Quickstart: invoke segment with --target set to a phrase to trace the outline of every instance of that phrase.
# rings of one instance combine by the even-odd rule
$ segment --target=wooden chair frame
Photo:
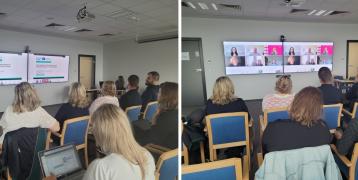
[[[352,112],[350,112],[347,110],[343,108],[342,111],[346,114],[348,114],[351,118],[352,119],[357,118],[355,117],[358,106],[358,102],[355,102],[354,105]]]
[[[236,180],[240,180],[243,179],[242,173],[241,160],[240,158],[229,158],[231,159],[222,160],[211,162],[193,165],[186,166],[182,166],[182,173],[183,175],[186,174],[204,171],[209,170],[222,168],[226,167],[235,166],[236,178]]]
[[[348,174],[348,180],[354,180],[355,178],[355,171],[357,162],[358,154],[358,143],[355,143],[351,159],[350,161],[346,156],[339,153],[335,145],[333,144],[331,144],[331,148],[333,151],[337,156],[348,168],[349,169]]]
[[[340,127],[341,118],[343,106],[343,104],[339,103],[338,104],[324,105],[323,104],[323,108],[330,107],[338,107],[340,108],[337,121],[337,127]],[[335,132],[335,129],[331,129],[330,132],[333,133]]]
[[[159,158],[156,165],[155,176],[155,180],[159,180],[160,174],[160,170],[165,160],[169,159],[175,156],[178,156],[178,149],[173,149],[175,150],[171,150],[162,154]]]
[[[214,161],[217,160],[217,154],[216,150],[225,148],[242,146],[246,146],[246,153],[247,153],[243,158],[243,162],[244,171],[243,169],[244,174],[243,175],[244,179],[248,179],[249,175],[250,159],[250,145],[249,128],[248,113],[246,112],[237,112],[233,113],[225,113],[215,114],[209,115],[205,117],[208,132],[209,142],[209,147],[210,161]],[[227,117],[231,117],[234,116],[244,116],[245,130],[246,141],[228,143],[215,145],[213,143],[213,139],[211,123],[210,124],[211,119],[216,118]]]
[[[53,132],[51,133],[54,134],[56,136],[60,138],[60,144],[61,146],[64,145],[64,141],[65,133],[67,129],[68,124],[74,123],[77,122],[84,120],[88,120],[88,124],[87,124],[85,140],[84,144],[77,145],[76,148],[77,150],[84,149],[85,162],[85,166],[88,167],[88,156],[87,143],[87,139],[88,129],[90,122],[90,116],[81,116],[83,117],[79,117],[66,120],[64,122],[61,134]],[[49,132],[48,141],[49,141],[51,132],[50,134]]]

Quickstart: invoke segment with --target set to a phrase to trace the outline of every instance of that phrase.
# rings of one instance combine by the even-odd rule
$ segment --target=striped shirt
[[[294,95],[295,94],[269,94],[271,95],[267,95],[263,98],[262,107],[263,111],[267,110],[268,109],[284,107],[288,107],[291,103],[293,101]]]

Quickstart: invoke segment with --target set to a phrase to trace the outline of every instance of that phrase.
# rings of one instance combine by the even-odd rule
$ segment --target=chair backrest
[[[156,179],[159,180],[171,180],[177,178],[178,174],[178,149],[174,149],[174,150],[169,151],[162,154],[159,158],[157,164],[156,175]]]
[[[150,120],[152,120],[154,116],[157,111],[158,107],[158,103],[157,101],[153,101],[153,102],[148,103],[144,112],[144,119],[150,122],[152,121]]]
[[[334,79],[343,80],[343,76],[336,75],[335,77],[334,75]]]
[[[215,180],[219,179],[226,180],[241,180],[242,176],[241,159],[237,158],[233,158],[229,159],[199,164],[186,166],[182,166],[182,180],[195,180],[199,179],[208,180]]]
[[[248,112],[236,112],[234,113],[227,113],[215,114],[206,116],[206,124],[208,129],[209,143],[213,146],[225,146],[225,144],[234,143],[244,145],[243,143],[247,141],[249,137],[248,132]],[[221,147],[224,148],[226,147]]]
[[[134,106],[128,107],[125,109],[125,113],[126,113],[128,118],[130,121],[131,122],[138,120],[139,114],[140,116],[141,105],[137,105],[139,106]]]
[[[84,117],[80,117],[66,120],[64,123],[61,138],[61,145],[66,145],[64,144],[72,143],[76,145],[76,146],[86,144],[87,139],[87,135],[89,122],[90,117],[88,116],[82,116]]]
[[[323,115],[324,115],[323,119],[326,123],[328,127],[330,130],[334,129],[338,127],[340,127],[340,122],[342,109],[343,105],[339,103],[340,104],[324,105],[323,108]]]
[[[288,107],[283,107],[285,108],[275,108],[267,110],[264,111],[264,126],[267,126],[268,123],[275,121],[279,119],[287,119],[289,118]]]
[[[358,180],[358,166],[357,162],[358,164],[357,158],[358,160],[358,143],[355,143],[351,159],[352,166],[349,170],[349,180],[354,179],[354,180]]]
[[[31,171],[29,177],[26,179],[31,180],[35,180],[42,179],[42,171],[40,165],[38,154],[38,152],[45,150],[46,145],[46,141],[48,133],[49,133],[47,129],[41,128],[39,128],[38,132],[37,139],[35,147],[34,156]]]

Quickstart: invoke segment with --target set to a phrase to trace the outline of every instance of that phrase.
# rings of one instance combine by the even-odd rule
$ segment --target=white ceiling
[[[127,39],[135,39],[136,35],[142,36],[155,35],[176,31],[178,27],[178,0],[0,0],[0,12],[8,14],[2,18],[0,15],[0,28],[49,35],[105,42],[117,41]],[[95,21],[78,23],[76,17],[78,9],[82,8],[86,1],[88,11],[96,16]],[[86,28],[94,31],[81,33],[75,32],[68,32],[46,27],[45,26],[51,23],[56,23],[79,28]],[[136,17],[140,19],[139,21],[133,21],[126,17],[116,18],[111,18],[107,15],[111,13],[122,9],[126,9],[134,12]],[[101,37],[97,35],[111,33],[116,35],[108,37]]]
[[[192,2],[196,7],[196,11],[192,8],[182,6],[182,16],[187,17],[227,18],[251,19],[262,20],[287,21],[314,22],[322,22],[345,23],[358,23],[358,0],[307,0],[297,9],[311,9],[324,10],[345,11],[349,11],[352,13],[347,14],[328,16],[309,16],[304,13],[289,14],[292,8],[293,7],[281,5],[284,0],[204,0],[182,0],[185,2]],[[241,11],[219,6],[217,12],[211,7],[211,3],[220,4],[237,4],[242,6]],[[209,5],[210,9],[208,10],[203,10],[198,6],[197,2],[204,2]],[[291,0],[294,1],[302,1],[300,0]]]

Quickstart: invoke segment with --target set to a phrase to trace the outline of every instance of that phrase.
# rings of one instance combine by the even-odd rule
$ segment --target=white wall
[[[133,40],[129,40],[111,43],[104,44],[104,70],[103,74],[104,80],[116,80],[119,75],[123,75],[127,79],[129,75],[134,74],[138,75],[140,79],[140,87],[141,91],[145,86],[144,83],[148,72],[153,71],[158,71],[160,75],[160,82],[170,81],[174,82],[178,82],[178,39],[172,39],[168,40],[165,40],[139,44]]]
[[[96,55],[96,82],[102,79],[103,71],[103,44],[94,42],[83,41],[61,38],[18,32],[4,30],[0,30],[0,51],[10,51],[23,52],[26,45],[29,45],[32,52],[37,53],[59,54],[68,55],[70,56],[69,78],[69,82],[64,83],[36,84],[35,86],[42,101],[42,105],[51,105],[65,102],[67,99],[67,91],[70,84],[78,80],[78,55],[81,54]],[[7,86],[0,86],[0,112],[4,111],[5,107],[11,104],[14,94],[14,85]]]
[[[190,18],[182,18],[182,37],[198,37],[202,38],[202,42],[206,81],[206,88],[209,98],[212,93],[212,89],[215,79],[220,76],[225,75],[224,66],[223,41],[228,40],[235,41],[279,41],[279,35],[285,35],[288,41],[333,41],[335,46],[334,51],[334,57],[333,74],[338,75],[345,75],[346,63],[346,41],[351,40],[358,39],[358,24],[342,24],[320,23],[285,22],[224,19]],[[265,95],[273,92],[274,84],[276,80],[275,75],[238,75],[230,76],[234,82],[236,87],[236,94],[245,99],[261,99]],[[293,73],[291,77],[293,81],[293,91],[297,92],[304,87],[309,85],[316,86],[320,84],[316,73]]]

